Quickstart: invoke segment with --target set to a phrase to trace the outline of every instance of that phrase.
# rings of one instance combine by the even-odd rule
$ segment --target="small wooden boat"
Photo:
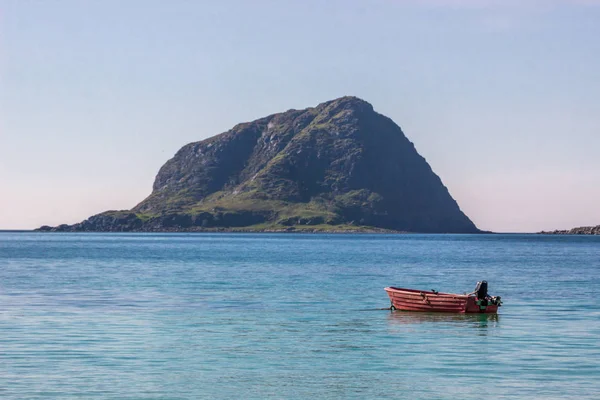
[[[391,301],[391,308],[406,311],[440,312],[455,313],[497,313],[498,307],[502,304],[500,296],[489,296],[487,292],[487,281],[482,281],[477,283],[476,290],[468,294],[460,294],[442,293],[434,290],[428,291],[391,287],[386,287],[385,289]]]

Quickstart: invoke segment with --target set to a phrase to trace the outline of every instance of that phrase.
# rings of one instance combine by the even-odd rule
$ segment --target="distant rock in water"
[[[346,231],[383,230],[442,233],[474,233],[479,231],[470,219],[464,214],[441,181],[396,124],[390,119],[375,112],[370,104],[355,97],[343,97],[305,110],[292,110],[238,125],[226,132],[205,140],[184,145],[160,170],[155,180],[152,193],[130,211],[110,211],[93,216],[78,224],[39,228],[45,231],[198,231],[204,230],[287,231]]]
[[[538,233],[542,234],[546,234],[579,235],[600,235],[600,225],[596,226],[592,226],[582,227],[573,228],[569,230],[564,230],[544,231]]]

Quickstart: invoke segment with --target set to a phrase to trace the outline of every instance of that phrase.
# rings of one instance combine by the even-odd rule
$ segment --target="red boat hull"
[[[472,295],[463,295],[401,288],[387,287],[385,290],[390,298],[392,304],[396,309],[406,311],[436,312],[459,313],[497,313],[498,306],[490,304],[484,307],[478,305],[476,297]]]

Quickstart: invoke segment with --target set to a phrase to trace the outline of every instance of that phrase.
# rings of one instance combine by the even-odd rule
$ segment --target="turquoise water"
[[[0,399],[193,399],[210,398],[279,399],[404,398],[451,399],[510,398],[549,399],[599,399],[600,391],[600,237],[513,235],[368,235],[232,234],[49,234],[0,232]],[[418,314],[377,310],[390,305],[383,287],[390,285],[457,292],[470,291],[482,278],[489,281],[491,294],[501,295],[505,303],[497,316],[476,315],[472,316]]]

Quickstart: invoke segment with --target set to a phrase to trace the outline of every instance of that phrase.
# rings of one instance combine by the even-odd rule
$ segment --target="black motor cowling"
[[[479,299],[485,299],[488,295],[488,285],[487,281],[480,281],[479,283],[478,281],[474,291],[476,293],[476,297]]]

